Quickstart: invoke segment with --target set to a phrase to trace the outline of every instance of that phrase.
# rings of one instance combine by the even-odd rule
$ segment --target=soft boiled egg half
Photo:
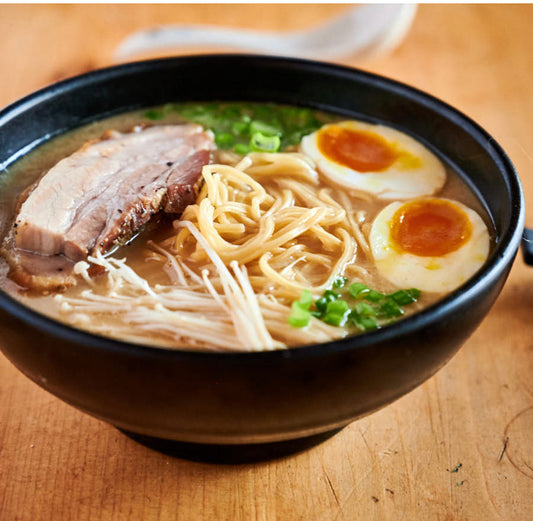
[[[372,253],[378,270],[388,280],[399,287],[415,287],[424,291],[441,293],[454,290],[469,278],[484,264],[489,252],[489,235],[486,225],[477,213],[463,204],[453,200],[441,198],[420,198],[407,202],[394,202],[385,207],[377,216],[372,225],[369,239]]]
[[[301,144],[302,152],[310,157],[316,164],[319,171],[333,182],[349,188],[371,193],[382,199],[406,199],[433,194],[444,185],[446,178],[445,170],[440,160],[418,141],[397,130],[381,125],[377,125],[356,121],[346,121],[325,125],[317,131],[303,138]]]

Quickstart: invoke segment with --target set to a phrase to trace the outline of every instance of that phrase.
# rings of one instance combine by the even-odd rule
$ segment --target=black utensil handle
[[[522,247],[523,257],[526,264],[533,265],[533,229],[525,228],[522,238]]]

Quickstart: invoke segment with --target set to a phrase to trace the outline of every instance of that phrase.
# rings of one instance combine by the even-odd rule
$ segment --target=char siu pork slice
[[[4,251],[20,283],[28,287],[50,289],[71,284],[73,279],[68,266],[97,252],[106,252],[114,245],[126,241],[154,215],[162,211],[173,214],[179,214],[196,199],[202,167],[207,164],[214,145],[211,134],[196,125],[179,125],[155,126],[128,133],[108,131],[102,140],[88,143],[72,155],[60,161],[38,181],[19,207],[10,236],[5,240]]]

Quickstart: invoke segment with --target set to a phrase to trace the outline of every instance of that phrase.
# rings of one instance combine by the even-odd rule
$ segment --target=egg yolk
[[[320,152],[330,160],[359,172],[378,172],[387,169],[398,159],[399,155],[388,143],[384,138],[375,133],[356,130],[333,125],[331,125],[320,130],[317,137],[317,145]]]
[[[448,201],[432,199],[417,201],[412,201],[401,206],[394,215],[391,224],[391,238],[394,244],[401,251],[419,256],[442,256],[457,250],[469,240],[472,234],[472,225],[466,213],[460,208]]]

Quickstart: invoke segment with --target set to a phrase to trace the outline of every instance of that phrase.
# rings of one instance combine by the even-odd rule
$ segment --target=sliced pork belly
[[[50,257],[60,256],[74,262],[85,259],[88,255],[109,250],[114,244],[126,241],[130,237],[155,214],[161,211],[179,215],[187,205],[195,201],[202,167],[209,162],[210,151],[214,146],[211,134],[204,131],[199,125],[179,125],[155,126],[128,133],[108,132],[103,140],[89,143],[51,168],[38,182],[21,205],[15,220],[11,240],[12,262],[19,251],[18,260],[26,259],[33,254]],[[39,262],[25,270],[37,276],[44,270],[35,268]],[[65,272],[65,278],[69,269],[60,269]]]

